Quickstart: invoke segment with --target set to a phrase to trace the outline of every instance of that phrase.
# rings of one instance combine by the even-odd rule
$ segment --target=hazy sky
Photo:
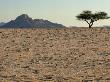
[[[88,25],[84,22],[83,22],[76,20],[75,16],[84,10],[100,11],[104,11],[108,13],[110,16],[110,0],[0,0],[0,22],[6,22],[12,19],[12,20],[14,19],[21,14],[28,14],[30,17],[35,18],[46,19],[50,21],[59,23],[63,24],[67,26],[86,26]],[[97,25],[110,25],[110,19],[108,20],[106,20],[100,21],[94,24]]]

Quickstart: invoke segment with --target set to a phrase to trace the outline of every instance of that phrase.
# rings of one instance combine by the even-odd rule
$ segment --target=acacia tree
[[[77,16],[76,16],[78,20],[82,20],[86,22],[89,26],[90,29],[93,25],[94,23],[94,22],[99,20],[102,19],[106,19],[110,18],[110,17],[108,17],[107,13],[103,12],[92,13],[91,11],[87,10],[85,11],[84,11],[80,14]]]

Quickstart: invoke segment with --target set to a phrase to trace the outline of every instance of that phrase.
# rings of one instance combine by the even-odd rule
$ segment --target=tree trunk
[[[89,28],[92,28],[92,25],[89,24]]]
[[[93,22],[89,23],[89,28],[92,28],[93,24]]]
[[[87,22],[89,21],[85,20],[86,22],[87,24],[88,22],[89,28],[92,28],[93,22],[94,21]]]

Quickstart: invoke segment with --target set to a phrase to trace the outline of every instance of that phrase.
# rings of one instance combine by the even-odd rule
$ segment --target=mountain
[[[16,19],[9,22],[2,26],[2,27],[11,28],[28,28],[32,27],[41,28],[61,28],[66,27],[64,25],[50,22],[51,21],[40,19],[33,19],[26,14],[21,14],[23,15],[18,16]]]
[[[0,25],[1,26],[5,25],[5,23],[3,22],[1,22]]]

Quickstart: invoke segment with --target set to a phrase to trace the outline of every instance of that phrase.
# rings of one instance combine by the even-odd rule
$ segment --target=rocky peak
[[[9,22],[2,26],[3,27],[7,27],[12,28],[10,27],[14,28],[18,27],[22,28],[20,27],[25,28],[29,27],[29,28],[33,27],[38,28],[36,27],[41,28],[61,28],[66,27],[61,24],[54,23],[47,20],[39,19],[33,19],[26,14],[23,14],[19,16],[14,20]]]
[[[18,20],[24,20],[33,19],[31,18],[27,15],[27,14],[23,14],[19,16],[15,19]]]

